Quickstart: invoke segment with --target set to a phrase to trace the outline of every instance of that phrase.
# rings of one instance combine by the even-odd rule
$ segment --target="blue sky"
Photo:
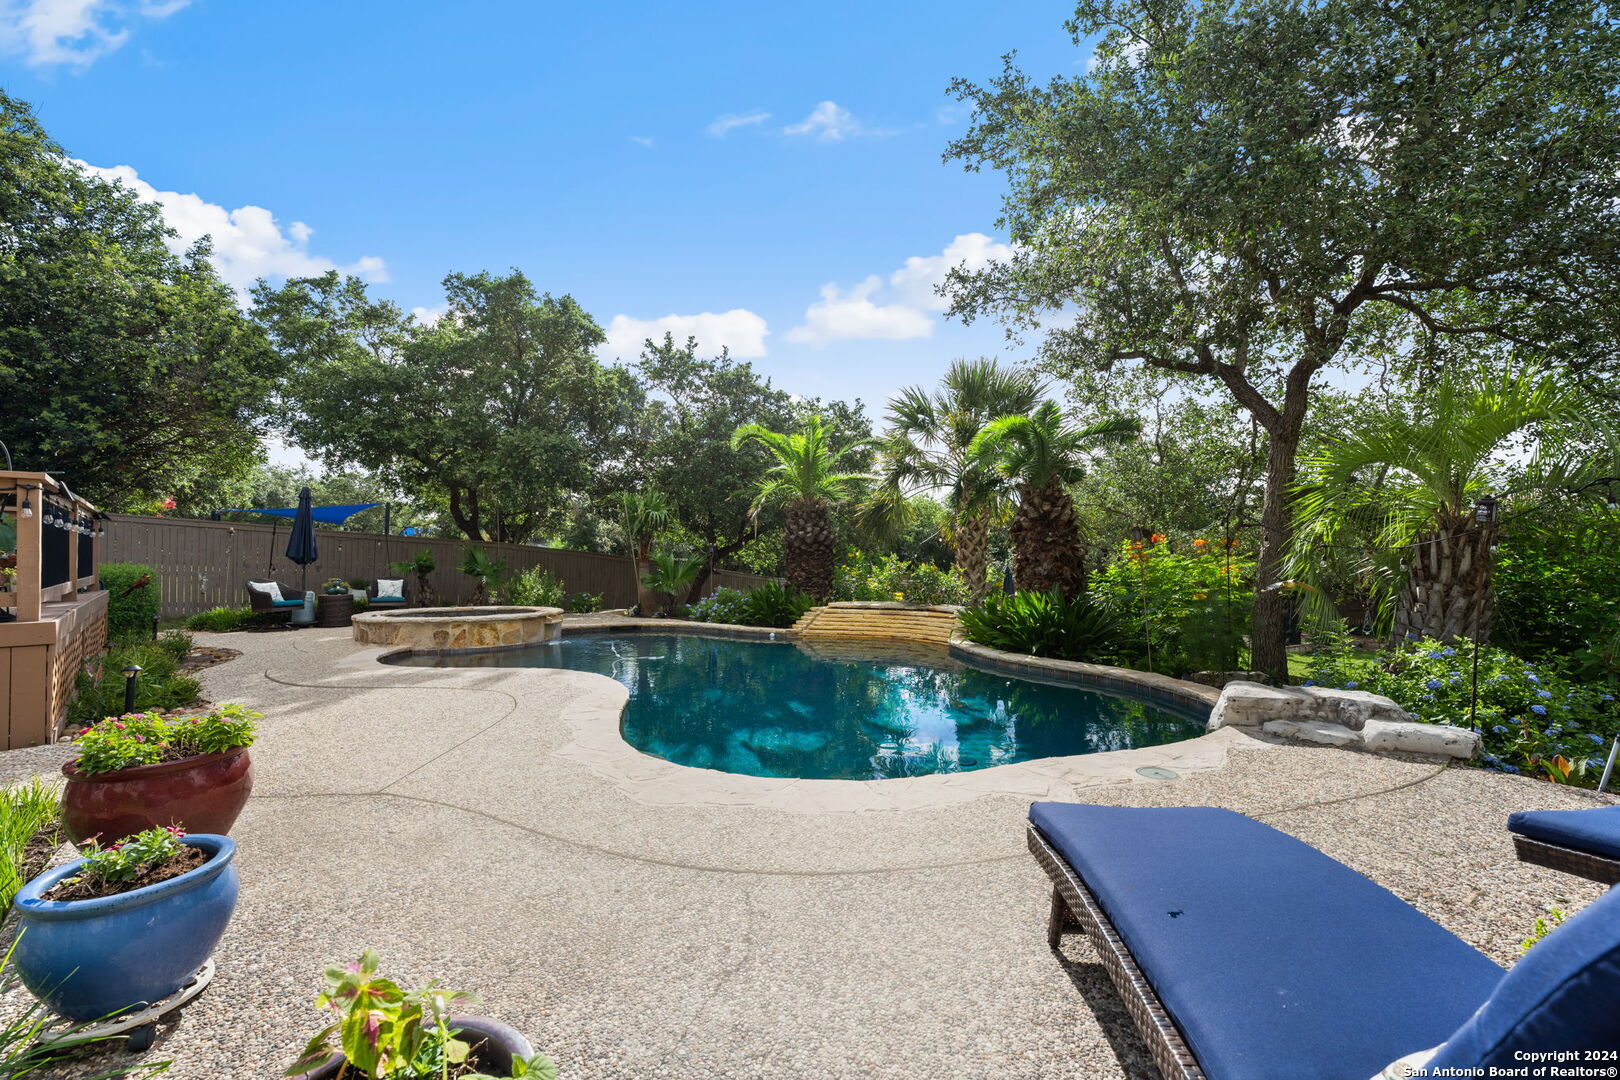
[[[181,0],[0,0],[0,76],[7,91],[34,103],[49,131],[77,158],[119,176],[158,201],[183,235],[214,234],[224,274],[235,282],[338,267],[361,273],[402,306],[433,311],[445,272],[521,268],[544,290],[572,293],[613,336],[608,355],[631,355],[644,333],[694,329],[709,348],[725,342],[794,394],[865,398],[874,417],[897,386],[935,380],[954,355],[1018,356],[996,326],[947,324],[928,291],[949,263],[995,256],[999,177],[968,174],[939,156],[965,119],[943,92],[952,76],[986,79],[1013,48],[1031,73],[1077,72],[1087,59],[1063,33],[1064,3],[901,2],[792,5],[750,3],[563,5],[497,1],[468,3]]]

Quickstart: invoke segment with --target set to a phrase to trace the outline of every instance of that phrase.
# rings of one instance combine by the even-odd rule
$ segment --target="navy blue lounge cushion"
[[[1508,830],[1532,839],[1578,849],[1589,853],[1620,859],[1620,805],[1581,810],[1516,812],[1508,818]]]
[[[1551,1051],[1620,1050],[1620,888],[1613,888],[1530,949],[1512,968],[1485,1006],[1445,1043],[1429,1063],[1430,1068],[1445,1065],[1484,1068],[1490,1066],[1523,1068],[1526,1062],[1556,1060],[1523,1056]],[[1596,1069],[1613,1066],[1613,1059],[1599,1058],[1585,1062]]]
[[[1033,804],[1029,818],[1091,889],[1211,1080],[1356,1080],[1374,1075],[1393,1059],[1443,1043],[1486,1000],[1504,975],[1494,962],[1371,880],[1282,832],[1229,810],[1208,807],[1129,808],[1046,802]]]

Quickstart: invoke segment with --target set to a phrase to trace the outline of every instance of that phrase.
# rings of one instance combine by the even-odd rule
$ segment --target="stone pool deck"
[[[1039,793],[1004,766],[1009,781],[964,789],[950,777],[846,785],[879,793],[780,801],[715,798],[714,775],[649,760],[651,795],[581,748],[580,729],[608,725],[624,690],[603,676],[562,670],[385,668],[344,629],[198,636],[200,643],[241,649],[243,656],[202,673],[207,698],[246,703],[264,712],[253,797],[235,830],[243,888],[238,912],[218,952],[216,984],[165,1031],[149,1058],[172,1057],[176,1079],[276,1077],[321,1019],[311,1005],[322,966],[377,947],[387,972],[408,983],[433,977],[480,995],[484,1011],[524,1030],[558,1061],[566,1080],[836,1076],[928,1080],[949,1076],[1095,1080],[1156,1075],[1099,962],[1077,935],[1056,955],[1044,943],[1048,883],[1024,848],[1023,819],[1032,796],[1137,805],[1215,804],[1241,810],[1299,837],[1372,877],[1504,963],[1547,905],[1577,908],[1599,895],[1599,886],[1516,862],[1503,823],[1512,810],[1595,806],[1599,796],[1499,774],[1329,748],[1274,744],[1234,731],[1156,751],[1182,778],[1151,782],[1099,758],[1041,764]],[[62,746],[0,754],[0,777],[51,769],[69,754]],[[84,1060],[48,1076],[94,1075]],[[886,785],[909,785],[920,794],[888,795]]]

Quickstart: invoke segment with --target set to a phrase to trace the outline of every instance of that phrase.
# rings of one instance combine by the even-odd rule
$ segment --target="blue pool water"
[[[597,672],[621,682],[631,694],[620,725],[623,738],[641,751],[679,764],[768,777],[876,779],[973,770],[1012,762],[1164,744],[1201,734],[1204,720],[1163,711],[1145,703],[1074,687],[1051,685],[974,669],[952,659],[942,647],[794,644],[670,634],[636,634],[620,636],[580,635],[543,645],[481,653],[408,655],[394,662],[419,666],[548,667]]]

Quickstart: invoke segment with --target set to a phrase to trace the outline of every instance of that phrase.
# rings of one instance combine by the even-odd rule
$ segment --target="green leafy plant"
[[[1567,920],[1568,916],[1562,909],[1555,907],[1549,907],[1546,917],[1538,916],[1535,920],[1531,934],[1521,942],[1521,954],[1526,953],[1543,939],[1555,928]]]
[[[1153,534],[1142,540],[1124,542],[1118,557],[1092,581],[1092,596],[1118,616],[1121,628],[1120,653],[1129,665],[1177,675],[1193,671],[1238,669],[1245,655],[1244,634],[1249,630],[1255,568],[1253,560],[1237,550],[1233,543],[1221,538],[1196,538],[1176,544],[1163,534]]]
[[[585,591],[568,595],[566,602],[566,610],[571,613],[584,614],[594,613],[602,608],[603,594],[592,594]]]
[[[942,569],[927,563],[908,563],[894,554],[876,558],[858,550],[850,553],[835,571],[833,599],[850,601],[902,601],[921,604],[960,605],[972,602],[972,590],[968,581],[955,569]]]
[[[355,577],[347,580],[347,584],[351,589],[358,590],[363,590],[368,589],[371,583],[370,579]]]
[[[506,561],[490,556],[484,548],[468,546],[463,552],[461,572],[474,579],[474,591],[470,602],[475,606],[491,602],[493,597],[500,592],[506,568]]]
[[[669,614],[681,596],[685,595],[687,591],[706,565],[706,558],[700,555],[684,557],[668,551],[653,553],[650,560],[651,568],[642,578],[643,585],[659,597],[659,614]]]
[[[100,581],[108,593],[108,637],[114,642],[131,642],[150,638],[153,619],[159,615],[160,607],[159,577],[156,570],[147,565],[128,563],[102,563],[99,570]]]
[[[405,990],[392,980],[376,975],[381,962],[377,952],[367,949],[356,963],[329,966],[324,972],[325,988],[316,999],[316,1007],[333,1015],[333,1021],[314,1036],[284,1075],[293,1076],[323,1066],[333,1054],[341,1055],[346,1067],[344,1073],[376,1080],[423,1080],[456,1077],[460,1080],[497,1080],[483,1073],[469,1073],[461,1068],[468,1059],[470,1046],[449,1027],[451,1005],[477,1000],[466,992],[444,989],[435,981],[417,990]],[[555,1080],[557,1067],[543,1054],[513,1064],[511,1076]]]
[[[143,669],[137,683],[136,709],[166,711],[185,708],[197,703],[200,687],[196,679],[178,673],[178,658],[161,644],[149,642],[138,644],[113,646],[102,659],[98,672],[90,670],[80,672],[77,681],[76,696],[68,711],[69,725],[84,726],[124,711],[125,678],[121,671],[133,663]]]
[[[249,629],[260,624],[258,614],[248,607],[231,607],[221,606],[193,614],[186,619],[185,628],[190,631],[220,633],[236,632]]]
[[[806,594],[785,584],[774,582],[767,582],[749,591],[746,596],[746,615],[744,622],[748,625],[783,628],[790,627],[814,605],[814,601]]]
[[[137,714],[109,717],[81,730],[75,740],[77,769],[86,776],[133,767],[251,746],[256,736],[257,722],[263,716],[238,704],[225,704],[201,715],[168,719],[154,713]]]
[[[563,583],[549,570],[536,566],[521,573],[513,579],[509,587],[508,596],[511,603],[524,606],[538,606],[563,607],[565,603],[565,593]]]
[[[194,640],[191,635],[182,631],[168,631],[160,636],[157,640],[158,646],[171,656],[177,662],[181,662],[188,656],[194,647]]]
[[[0,909],[9,910],[11,901],[36,867],[27,866],[31,846],[40,835],[48,838],[44,846],[53,847],[60,808],[60,792],[56,786],[46,783],[36,776],[25,782],[0,788]]]
[[[1310,656],[1305,684],[1364,690],[1391,698],[1423,722],[1476,727],[1481,736],[1480,761],[1488,768],[1582,786],[1594,785],[1607,747],[1620,730],[1620,713],[1615,694],[1605,686],[1579,683],[1565,678],[1555,668],[1531,663],[1496,647],[1480,647],[1477,703],[1473,691],[1473,645],[1424,640],[1409,643],[1380,657],[1378,665],[1355,667],[1344,643],[1335,641]]]
[[[59,885],[83,885],[100,894],[119,892],[118,886],[128,884],[153,867],[160,866],[183,852],[187,846],[183,842],[184,830],[174,826],[151,828],[104,847],[93,838],[86,845],[81,867],[74,876],[62,880]]]
[[[1058,589],[1045,592],[1021,592],[1009,597],[989,596],[980,604],[964,609],[958,614],[965,634],[973,642],[1005,651],[1065,660],[1094,661],[1112,658],[1120,635],[1119,619],[1111,612],[1091,602],[1085,595],[1067,599]]]

